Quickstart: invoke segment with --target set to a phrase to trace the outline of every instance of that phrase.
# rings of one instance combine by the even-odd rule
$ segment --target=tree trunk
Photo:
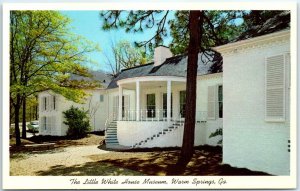
[[[26,139],[26,99],[24,95],[23,101],[22,114],[22,138],[25,139]]]
[[[200,47],[202,32],[201,30],[203,23],[202,11],[190,11],[189,20],[189,29],[190,39],[188,49],[188,57],[187,74],[186,95],[185,118],[183,141],[181,152],[178,163],[181,167],[185,167],[192,157],[194,152],[194,138],[195,124],[196,102],[196,91],[197,75],[198,59],[198,55]]]
[[[22,96],[18,95],[17,96],[16,105],[14,106],[15,112],[15,116],[14,120],[15,124],[15,131],[16,141],[16,145],[19,146],[21,145],[20,133],[19,124],[19,115],[21,103],[21,99],[20,97]]]

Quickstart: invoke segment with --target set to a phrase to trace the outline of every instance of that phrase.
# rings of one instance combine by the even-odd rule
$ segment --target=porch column
[[[171,82],[169,79],[167,82],[167,122],[170,122],[171,120]]]
[[[140,119],[140,82],[138,81],[136,81],[136,121],[139,121]]]
[[[119,121],[122,120],[122,105],[124,104],[122,102],[123,98],[122,100],[123,94],[123,90],[121,85],[119,85],[119,103],[118,107],[119,105],[118,114],[118,119]]]

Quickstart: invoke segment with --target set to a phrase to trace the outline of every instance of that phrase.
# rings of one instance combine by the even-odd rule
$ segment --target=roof
[[[108,89],[119,87],[117,85],[117,81],[122,79],[138,77],[147,76],[169,76],[186,77],[187,67],[187,55],[180,55],[168,58],[167,58],[165,62],[158,66],[154,66],[154,62],[127,69],[122,70],[111,82],[108,87]],[[222,65],[219,54],[213,51],[207,51],[204,53],[199,53],[198,60],[198,75],[203,75],[213,73],[222,72]]]
[[[85,77],[76,75],[72,75],[71,78],[75,80],[79,80],[94,81],[100,82],[100,84],[101,84],[103,88],[107,88],[112,79],[111,79],[112,77],[104,72],[104,71],[99,70],[97,71],[92,70],[88,72],[91,74],[91,77]]]
[[[147,76],[173,76],[186,77],[187,63],[187,55],[179,55],[166,59],[166,61],[160,65],[155,67],[153,62],[151,63],[123,70],[114,78],[108,86],[108,89],[114,88],[118,87],[116,82],[123,79],[136,77]],[[227,45],[236,43],[235,42],[261,36],[279,31],[285,30],[290,28],[290,11],[283,11],[283,12],[269,19],[265,22],[259,25],[252,26],[252,27],[235,39],[229,43]],[[203,75],[215,73],[222,72],[222,65],[223,63],[221,55],[219,53],[211,51],[206,51],[203,53],[199,53],[198,66],[198,75]],[[204,55],[206,55],[209,54],[213,59],[207,62]],[[218,47],[226,46],[226,44],[220,46]]]

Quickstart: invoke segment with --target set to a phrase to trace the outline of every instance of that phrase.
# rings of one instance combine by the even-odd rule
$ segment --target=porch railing
[[[123,110],[122,113],[122,121],[137,121],[137,116],[139,113],[140,118],[138,119],[141,121],[167,121],[167,110],[165,109],[141,109],[139,110]],[[196,122],[206,122],[207,118],[207,112],[205,111],[196,111]],[[184,121],[184,118],[180,113],[176,116],[173,115],[175,114],[171,114],[171,121]],[[111,119],[115,120],[118,120],[118,113],[114,112],[110,115],[110,121]]]

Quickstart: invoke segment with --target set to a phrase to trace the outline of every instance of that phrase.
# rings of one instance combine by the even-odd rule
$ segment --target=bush
[[[76,108],[78,107],[70,106],[72,107],[68,110],[63,112],[64,116],[65,119],[64,124],[68,125],[69,127],[67,131],[67,136],[78,139],[78,138],[82,138],[85,137],[90,130],[90,124],[88,116],[88,111],[84,111],[83,109]]]
[[[216,131],[211,133],[209,137],[210,138],[214,137],[221,136],[221,138],[218,142],[217,144],[222,144],[223,131],[222,128],[218,128],[217,130],[216,128]]]

